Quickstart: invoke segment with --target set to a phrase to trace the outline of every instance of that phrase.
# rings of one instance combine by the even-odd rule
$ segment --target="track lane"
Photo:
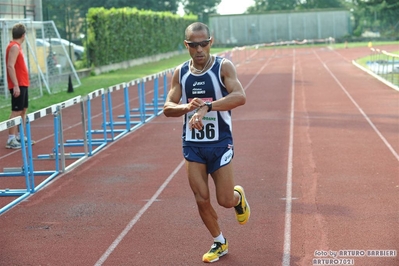
[[[293,61],[295,64],[295,113],[293,159],[293,191],[290,265],[308,265],[315,250],[326,249],[398,248],[395,238],[398,218],[397,214],[398,194],[393,186],[397,185],[396,164],[386,147],[324,68],[311,49],[297,49],[294,61],[292,48],[277,54],[272,51],[239,66],[238,72],[244,86],[251,85],[247,90],[248,103],[233,112],[236,156],[234,162],[237,183],[242,184],[247,191],[252,213],[248,224],[240,227],[235,220],[233,210],[218,209],[223,231],[230,243],[230,252],[216,264],[221,265],[281,265],[283,256],[286,203],[286,188]],[[181,119],[168,119],[160,116],[135,132],[117,141],[79,167],[61,177],[46,188],[0,217],[2,239],[5,244],[0,253],[1,262],[10,265],[66,265],[94,265],[148,202],[182,160],[180,144]],[[201,256],[210,246],[211,240],[199,218],[193,197],[187,183],[184,169],[179,169],[162,192],[107,257],[102,265],[202,265]],[[377,82],[369,90],[382,101],[377,104],[370,99],[363,104],[362,92],[355,99],[367,114],[379,113],[371,119],[390,143],[398,131],[390,124],[398,115],[380,107],[391,106],[394,99],[380,94],[384,86]],[[345,74],[352,73],[354,67],[348,62],[342,65],[332,51],[315,51],[352,95],[369,82],[359,70],[350,75],[351,79],[344,79]],[[355,258],[357,265],[397,264],[397,258],[390,259]]]
[[[241,65],[239,71],[246,72],[240,75],[244,86],[247,90],[248,101],[253,104],[244,106],[233,111],[235,143],[236,153],[234,163],[237,184],[242,184],[248,193],[252,212],[251,221],[244,226],[239,226],[234,217],[234,211],[215,206],[218,211],[224,234],[230,242],[229,255],[220,260],[217,264],[224,265],[256,265],[264,261],[280,261],[282,256],[283,236],[279,233],[284,229],[285,185],[281,183],[280,176],[285,176],[286,166],[286,156],[281,153],[280,149],[288,139],[286,134],[280,134],[286,130],[288,124],[287,111],[285,107],[290,98],[289,89],[290,79],[280,79],[283,74],[290,77],[291,68],[286,66],[273,66],[271,59],[268,63],[261,61],[256,64]],[[116,265],[133,263],[137,265],[204,265],[201,260],[202,254],[208,250],[212,240],[199,218],[194,200],[185,177],[185,171],[181,170],[162,195],[160,201],[152,207],[146,215],[146,222],[137,224],[133,234],[128,234],[125,239],[111,255],[103,265]],[[128,251],[135,252],[136,256],[125,258]],[[248,88],[246,80],[251,80],[255,77],[254,83]],[[260,152],[253,152],[253,146],[257,146]],[[142,240],[150,237],[153,241],[146,242]],[[147,256],[148,249],[152,252],[154,256]],[[247,72],[260,74],[246,76]],[[211,200],[216,204],[213,191]],[[149,227],[147,223],[159,225]],[[262,91],[261,95],[253,92]],[[155,241],[160,244],[154,246]],[[293,60],[287,57],[288,62]],[[281,75],[275,75],[278,71]]]
[[[300,58],[298,76],[302,84],[298,89],[298,122],[296,129],[299,137],[294,148],[294,179],[300,184],[294,190],[299,199],[293,207],[294,216],[293,223],[293,231],[295,236],[292,241],[293,253],[302,258],[298,265],[310,265],[316,250],[333,251],[348,249],[362,250],[373,249],[398,249],[395,235],[399,234],[391,222],[399,220],[397,212],[398,206],[398,166],[396,158],[390,152],[364,117],[342,89],[340,83],[350,82],[345,87],[350,94],[354,94],[356,99],[362,99],[367,96],[363,89],[367,85],[361,72],[348,63],[338,60],[333,53],[326,51],[314,50],[314,55],[306,58]],[[376,101],[358,103],[360,107],[372,113],[380,110],[379,105],[392,105],[397,95],[391,90],[391,97],[382,102]],[[362,265],[373,265],[377,262],[386,265],[396,265],[397,258],[368,258],[363,257],[353,259]],[[375,95],[385,95],[384,85],[376,84],[372,89]],[[390,131],[383,130],[383,134],[391,138],[399,133],[398,130]],[[385,116],[397,117],[397,113],[384,109]],[[328,69],[324,68],[323,64],[327,65]],[[389,199],[393,200],[388,205]]]

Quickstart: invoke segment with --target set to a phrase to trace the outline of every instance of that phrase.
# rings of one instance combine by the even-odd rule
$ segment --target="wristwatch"
[[[207,106],[208,110],[207,112],[210,112],[212,109],[212,103],[210,102],[205,102],[204,105]]]

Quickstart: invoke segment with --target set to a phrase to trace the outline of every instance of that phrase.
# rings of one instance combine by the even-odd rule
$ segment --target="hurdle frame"
[[[107,136],[107,132],[103,129],[93,129],[92,117],[92,100],[100,96],[101,96],[101,110],[102,126],[106,125],[106,114],[105,91],[103,87],[86,95],[81,97],[81,105],[82,121],[83,131],[87,133],[85,133],[82,139],[74,139],[66,140],[64,146],[83,146],[85,150],[82,155],[92,156],[100,150],[106,145],[108,141]],[[104,138],[93,138],[93,134],[102,134]],[[94,150],[93,146],[97,146]],[[85,115],[87,110],[87,116]]]
[[[19,188],[11,189],[7,188],[3,189],[0,189],[0,197],[17,197],[9,203],[4,206],[0,208],[0,215],[22,201],[30,195],[32,191],[32,187],[30,181],[30,173],[31,171],[29,166],[25,142],[26,141],[21,141],[21,146],[22,166],[17,169],[22,171],[13,171],[16,169],[12,169],[9,171],[5,167],[4,172],[0,173],[0,177],[19,177],[21,176],[25,178],[25,188],[17,189]],[[19,116],[5,121],[0,123],[0,131],[8,130],[10,127],[18,126],[19,130],[20,139],[23,140],[25,139],[24,129],[23,124],[23,120],[21,116]],[[31,146],[30,138],[28,141],[28,148],[30,144]],[[29,125],[26,126],[29,127]]]
[[[137,80],[138,87],[139,103],[139,107],[131,109],[130,113],[140,113],[138,114],[131,114],[130,117],[133,118],[139,118],[142,123],[146,123],[158,116],[163,112],[163,105],[166,100],[167,90],[167,74],[173,70],[171,69],[164,71],[153,75],[147,76]],[[146,92],[145,82],[154,80],[153,90]],[[159,94],[160,87],[159,82],[159,78],[163,78],[163,94]],[[146,101],[146,95],[151,93],[152,91],[153,95],[151,103]]]
[[[63,173],[67,171],[81,163],[88,157],[87,146],[87,140],[84,141],[84,153],[69,153],[67,156],[65,153],[65,144],[63,131],[62,110],[69,107],[81,102],[81,96],[77,96],[71,99],[52,106],[51,109],[54,117],[53,121],[54,135],[54,141],[53,152],[48,154],[40,154],[34,159],[39,160],[55,160],[55,165],[54,170],[42,171],[32,171],[32,176],[31,178],[32,184],[36,184],[34,179],[35,175],[49,175],[44,181],[40,182],[37,186],[33,185],[33,192],[40,190],[56,176],[60,173]],[[66,159],[76,159],[76,161],[67,166],[66,165]],[[86,134],[84,122],[82,125],[84,138],[86,138]],[[33,156],[31,160],[31,166],[34,170]],[[83,108],[80,112],[84,113]],[[31,114],[34,115],[35,113]]]
[[[90,156],[100,151],[108,142],[115,141],[124,135],[140,127],[163,112],[162,106],[166,100],[167,90],[167,74],[175,69],[170,69],[160,73],[123,83],[111,86],[106,89],[102,88],[85,96],[77,96],[64,102],[58,103],[34,112],[27,114],[25,123],[27,143],[21,141],[22,149],[23,166],[19,168],[16,167],[5,173],[0,173],[0,177],[5,176],[23,176],[25,179],[25,188],[21,189],[8,189],[0,190],[0,196],[16,196],[17,198],[4,207],[0,209],[0,214],[14,206],[30,195],[38,191],[44,187],[58,175],[66,172],[82,163]],[[44,154],[39,154],[37,158],[33,158],[30,122],[51,114],[53,117],[53,123],[54,135],[52,153]],[[83,139],[65,140],[64,136],[63,109],[79,103],[81,106],[81,118],[83,133]],[[123,90],[124,115],[116,117],[119,118],[124,118],[124,121],[115,121],[113,114],[112,92]],[[101,129],[93,129],[92,125],[91,100],[101,95],[101,114],[102,120]],[[20,117],[0,123],[0,131],[4,130],[12,126],[19,126],[21,139],[24,139],[23,122],[22,118]],[[54,165],[53,169],[47,170],[35,170],[35,160],[54,160]],[[138,102],[139,107],[131,109],[130,105],[129,90],[133,90],[137,84]],[[83,152],[66,154],[65,147],[69,146],[79,146],[84,148]],[[146,92],[146,83],[154,79],[153,90]],[[47,177],[36,185],[35,177],[44,175]],[[103,139],[93,139],[93,134],[103,134]],[[66,159],[75,159],[77,160],[66,167]],[[163,91],[160,92],[159,78],[163,78]],[[152,101],[147,103],[145,97],[149,95],[152,95]],[[124,129],[114,128],[117,126],[124,126]],[[93,150],[94,144],[99,146]],[[138,115],[134,115],[133,112],[138,112]],[[87,109],[87,119],[86,116],[86,107]]]

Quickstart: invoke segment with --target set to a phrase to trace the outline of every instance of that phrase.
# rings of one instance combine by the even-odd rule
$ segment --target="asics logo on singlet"
[[[196,81],[193,83],[193,87],[198,86],[205,85],[205,81]]]

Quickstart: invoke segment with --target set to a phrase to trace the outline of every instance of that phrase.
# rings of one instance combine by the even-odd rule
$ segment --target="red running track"
[[[319,265],[323,262],[339,263],[339,259],[346,259],[340,265],[399,265],[399,156],[399,94],[354,66],[351,61],[369,53],[368,48],[333,50],[316,47],[258,51],[247,55],[247,61],[237,66],[239,77],[247,93],[247,104],[233,111],[235,146],[235,180],[245,188],[251,207],[251,219],[242,227],[236,222],[233,210],[216,207],[223,232],[230,242],[229,254],[219,260],[217,265]],[[58,177],[46,187],[0,216],[1,232],[0,265],[203,265],[201,258],[211,245],[212,239],[200,219],[186,178],[181,151],[181,120],[159,116],[144,126],[114,142],[76,168]],[[1,155],[1,166],[11,164],[11,156]],[[341,252],[341,256],[333,257],[331,252]],[[373,257],[376,250],[385,252]],[[382,47],[389,51],[398,47]],[[45,140],[34,145],[44,145]]]

